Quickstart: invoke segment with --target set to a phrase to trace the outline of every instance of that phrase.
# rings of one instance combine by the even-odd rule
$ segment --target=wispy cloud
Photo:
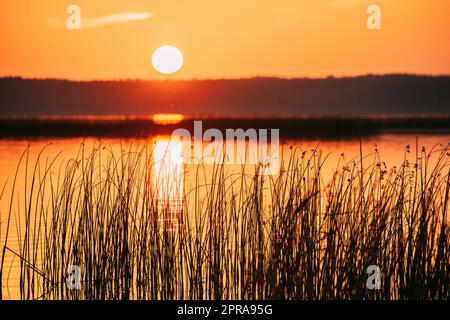
[[[125,12],[121,13],[104,16],[94,17],[85,17],[81,16],[81,29],[89,29],[97,27],[106,25],[122,23],[134,21],[146,20],[152,17],[152,13],[148,12]],[[66,21],[56,18],[49,18],[47,23],[51,26],[60,28],[66,26]]]

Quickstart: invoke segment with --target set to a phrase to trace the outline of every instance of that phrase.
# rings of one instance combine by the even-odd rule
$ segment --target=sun
[[[160,47],[155,50],[152,56],[152,64],[155,69],[159,72],[166,75],[175,73],[180,70],[184,62],[184,58],[182,53],[177,47],[170,45],[166,45]]]

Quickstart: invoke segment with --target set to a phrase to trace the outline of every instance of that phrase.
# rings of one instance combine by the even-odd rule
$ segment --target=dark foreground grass
[[[5,282],[11,272],[20,272],[19,285],[21,299],[450,299],[450,220],[447,214],[449,198],[449,146],[441,146],[429,151],[406,148],[405,153],[416,153],[415,162],[406,162],[395,168],[387,168],[376,153],[348,162],[340,160],[331,179],[324,179],[323,164],[327,158],[318,150],[303,152],[293,149],[283,162],[280,174],[276,176],[260,176],[254,168],[242,168],[241,174],[228,174],[225,166],[217,165],[208,168],[200,165],[188,172],[194,187],[185,189],[182,209],[161,205],[165,201],[154,193],[154,184],[166,183],[162,177],[155,177],[151,151],[146,145],[116,152],[101,144],[89,150],[82,145],[78,158],[68,161],[44,158],[45,150],[33,165],[28,164],[28,149],[24,154],[18,169],[25,172],[25,190],[17,194],[18,182],[14,179],[15,188],[10,196],[10,206],[7,222],[7,234],[2,234],[0,281]],[[71,290],[66,286],[67,268],[73,264],[81,267],[81,290]],[[381,289],[368,290],[366,268],[376,264],[381,269]],[[5,255],[14,254],[20,261],[20,270],[10,270],[5,263]],[[19,239],[18,248],[13,248],[8,241],[14,232]]]

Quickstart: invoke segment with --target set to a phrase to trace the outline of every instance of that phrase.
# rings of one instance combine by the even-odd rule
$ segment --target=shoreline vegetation
[[[450,116],[446,115],[398,116],[387,115],[379,116],[346,116],[314,117],[310,116],[298,117],[280,117],[276,118],[252,117],[235,118],[211,117],[201,118],[205,129],[214,128],[224,131],[228,128],[240,128],[244,129],[253,128],[280,129],[280,138],[313,138],[334,140],[339,139],[358,139],[362,137],[393,133],[424,134],[450,134]],[[73,137],[135,138],[145,138],[156,135],[170,135],[174,129],[183,128],[193,131],[193,124],[196,117],[185,117],[177,123],[164,125],[154,123],[151,116],[132,117],[120,116],[82,116],[44,117],[0,117],[0,138],[29,138],[50,137],[54,138]]]
[[[194,188],[184,191],[182,210],[174,212],[154,190],[152,181],[163,183],[153,172],[152,150],[147,146],[135,146],[117,153],[100,143],[91,149],[81,145],[77,158],[58,163],[58,155],[51,159],[42,151],[35,163],[29,163],[29,149],[25,150],[17,168],[26,177],[25,190],[17,190],[19,183],[15,177],[11,194],[0,193],[0,200],[10,203],[7,219],[7,234],[1,234],[1,288],[7,283],[10,268],[5,262],[5,256],[11,254],[9,239],[14,232],[19,236],[19,248],[14,253],[20,260],[20,299],[336,299],[450,299],[450,221],[448,214],[450,183],[449,145],[439,145],[430,150],[415,146],[404,149],[405,159],[398,167],[387,168],[377,151],[349,161],[342,158],[334,165],[336,169],[330,180],[325,180],[322,168],[328,157],[320,150],[301,151],[293,148],[287,158],[283,159],[280,174],[276,176],[261,176],[243,167],[241,173],[227,175],[223,165],[213,165],[210,178],[204,176],[205,168],[200,165],[189,173],[195,177]],[[67,268],[73,265],[81,266],[81,290],[71,290],[66,287]],[[366,269],[372,265],[380,266],[381,274],[381,289],[368,290]],[[414,162],[408,162],[405,155],[414,154]]]

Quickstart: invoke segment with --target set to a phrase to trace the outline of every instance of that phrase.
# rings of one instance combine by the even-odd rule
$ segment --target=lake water
[[[153,160],[170,162],[173,167],[155,166],[154,170],[158,172],[161,180],[153,179],[153,183],[157,193],[161,195],[165,193],[169,195],[170,201],[176,204],[184,193],[188,192],[195,182],[195,165],[182,166],[178,158],[182,154],[180,150],[172,148],[168,159],[160,155],[165,152],[156,149],[167,147],[157,138],[145,140],[115,139],[100,140],[92,138],[45,139],[25,140],[6,139],[0,140],[0,189],[3,193],[0,200],[0,217],[1,229],[0,238],[2,248],[6,233],[8,213],[11,205],[12,217],[10,228],[10,232],[7,245],[13,252],[20,252],[19,239],[22,235],[25,207],[24,201],[27,192],[30,192],[30,178],[36,160],[40,153],[41,164],[54,162],[52,169],[52,174],[57,175],[59,167],[71,159],[84,157],[80,153],[80,144],[84,144],[86,150],[90,150],[96,146],[105,146],[105,152],[113,151],[120,155],[121,150],[128,150],[132,148],[147,147],[156,151]],[[419,151],[423,146],[429,151],[433,149],[442,150],[450,141],[450,135],[425,135],[419,136],[404,134],[394,135],[382,135],[364,138],[361,145],[365,161],[373,163],[375,150],[379,155],[381,160],[385,162],[388,168],[399,166],[406,160],[413,162],[416,156],[416,144]],[[321,141],[296,139],[284,141],[281,147],[282,159],[289,159],[289,155],[293,149],[309,153],[313,150],[321,150],[323,158],[327,157],[323,170],[324,181],[331,178],[339,163],[342,167],[346,161],[358,160],[360,156],[360,140]],[[7,250],[4,264],[2,293],[4,298],[19,298],[19,258]],[[11,199],[14,177],[19,159],[29,144],[30,150],[28,159],[23,159],[15,188],[14,196],[11,204]],[[231,165],[226,168],[226,176],[241,171],[241,165]],[[212,170],[212,165],[205,165],[204,178],[207,182],[208,171]],[[28,161],[28,177],[25,172],[26,161]],[[168,171],[177,173],[168,178]],[[408,145],[410,152],[406,152]]]

